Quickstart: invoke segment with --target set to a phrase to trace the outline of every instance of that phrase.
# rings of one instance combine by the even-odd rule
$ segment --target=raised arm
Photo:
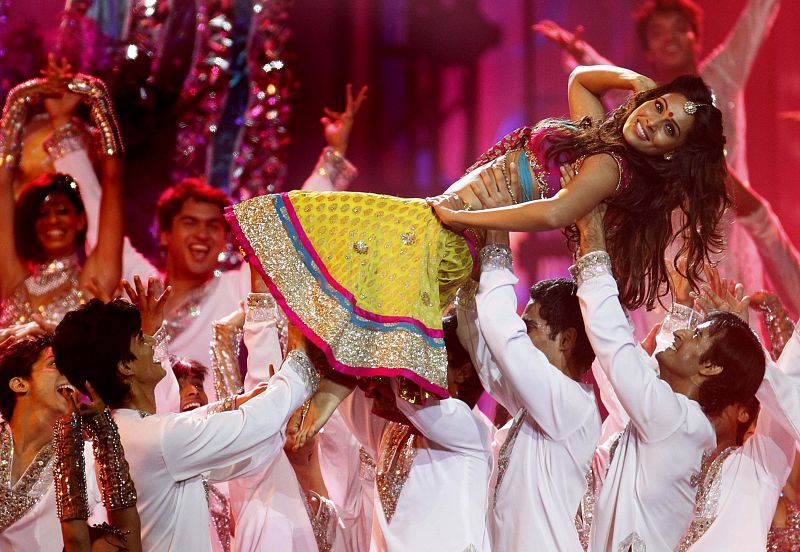
[[[326,107],[321,121],[327,145],[320,156],[316,166],[303,185],[301,190],[316,191],[341,191],[346,190],[357,175],[357,170],[345,157],[349,143],[349,139],[356,115],[366,97],[367,87],[362,87],[354,99],[352,91],[352,85],[348,84],[346,90],[346,106],[344,112],[336,112]]]
[[[601,212],[599,208],[579,226],[581,233],[581,256],[576,263],[575,277],[578,284],[578,295],[587,333],[601,368],[606,375],[622,406],[644,440],[651,441],[662,439],[670,435],[686,422],[687,406],[667,384],[658,378],[653,361],[636,341],[631,327],[619,301],[617,285],[612,275],[610,259],[605,250]]]
[[[487,344],[503,375],[508,381],[523,405],[542,430],[552,439],[561,440],[584,424],[594,402],[594,397],[589,395],[575,382],[550,363],[547,357],[531,342],[525,322],[517,314],[517,301],[514,286],[518,281],[511,271],[511,250],[490,243],[481,252],[481,281],[476,301],[481,328]]]
[[[177,482],[204,472],[227,467],[250,458],[260,445],[276,434],[283,431],[290,416],[308,397],[318,385],[318,376],[308,357],[301,351],[291,351],[278,373],[270,379],[266,391],[250,399],[236,409],[204,417],[180,415],[173,416],[167,421],[161,443],[165,461],[170,472]]]
[[[710,73],[714,75],[714,80],[723,82],[729,86],[739,88],[744,87],[759,49],[771,29],[780,6],[780,0],[749,0],[730,33],[723,42],[704,61],[703,73]]]
[[[568,72],[572,71],[577,65],[615,65],[602,55],[582,37],[584,26],[579,24],[574,32],[568,30],[551,20],[545,19],[533,25],[532,30],[540,34],[562,49],[564,56],[564,65]]]
[[[649,78],[628,69],[607,65],[577,66],[570,75],[568,87],[568,96],[571,116],[573,120],[579,120],[588,116],[594,121],[602,120],[606,114],[601,99],[604,94],[612,90],[629,90],[635,93],[649,90],[655,87],[655,83]]]
[[[7,98],[0,121],[0,299],[6,299],[28,275],[28,271],[16,252],[15,239],[15,202],[13,190],[14,177],[21,155],[22,135],[27,116],[28,106],[36,101],[52,87],[39,79],[25,82],[11,90]]]
[[[118,155],[106,155],[101,158],[101,178],[102,194],[100,204],[100,211],[97,244],[88,257],[81,272],[80,279],[81,286],[85,288],[87,283],[96,281],[105,293],[112,294],[119,284],[122,272],[122,250],[124,234],[124,213],[122,195],[122,164]]]

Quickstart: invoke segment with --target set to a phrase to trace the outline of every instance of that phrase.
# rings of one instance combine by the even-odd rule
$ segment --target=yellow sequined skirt
[[[294,192],[256,197],[230,207],[226,215],[237,239],[292,322],[326,354],[333,369],[354,376],[404,376],[426,391],[441,397],[447,397],[447,359],[442,330],[442,313],[473,269],[474,242],[443,227],[424,200],[354,192]]]

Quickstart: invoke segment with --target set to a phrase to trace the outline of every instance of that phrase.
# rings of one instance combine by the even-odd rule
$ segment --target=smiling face
[[[131,338],[130,351],[136,358],[132,361],[126,363],[132,370],[134,379],[141,382],[154,385],[160,381],[166,374],[166,372],[159,362],[154,359],[154,347],[157,341],[152,337],[145,334],[139,334]]]
[[[170,230],[160,233],[161,244],[166,247],[168,280],[180,278],[207,279],[211,277],[218,261],[218,257],[225,245],[227,226],[220,206],[207,202],[199,202],[194,199],[187,199],[173,219]]]
[[[79,214],[73,204],[64,193],[56,192],[46,196],[37,214],[35,225],[36,238],[47,259],[54,259],[72,254],[75,250],[75,243],[77,234],[86,228],[86,218],[84,213]]]
[[[180,411],[184,412],[195,409],[208,404],[208,398],[203,388],[204,378],[197,374],[190,374],[178,380],[180,391]]]
[[[674,388],[677,382],[690,380],[699,374],[704,365],[699,361],[710,347],[714,338],[711,334],[711,321],[699,325],[693,330],[686,329],[674,331],[674,344],[656,355],[662,378]]]
[[[67,412],[69,406],[66,399],[58,390],[64,388],[71,388],[65,376],[60,373],[56,366],[54,357],[51,347],[46,347],[40,354],[38,358],[31,367],[31,374],[29,378],[13,378],[10,383],[15,392],[19,393],[14,414],[26,415],[27,409],[25,405],[29,405],[40,413],[48,412],[54,419]]]
[[[634,110],[628,117],[623,126],[623,138],[632,148],[645,155],[652,156],[660,156],[672,152],[686,141],[694,123],[694,117],[685,112],[684,107],[687,99],[682,93],[668,93],[657,98],[645,102]]]
[[[646,29],[647,48],[645,52],[645,58],[653,67],[656,73],[679,74],[696,73],[700,44],[689,20],[682,13],[675,11],[656,12],[651,16]]]

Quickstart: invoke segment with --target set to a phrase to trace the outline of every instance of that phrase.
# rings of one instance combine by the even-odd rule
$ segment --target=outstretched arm
[[[724,82],[726,86],[738,88],[744,87],[753,65],[755,59],[761,45],[771,29],[780,6],[780,0],[749,0],[732,30],[723,42],[707,57],[701,70],[704,76],[712,75],[715,82]],[[725,95],[721,97],[732,99],[732,96]]]
[[[551,20],[545,19],[533,25],[532,30],[543,36],[562,49],[565,55],[564,64],[568,72],[573,70],[577,65],[615,65],[599,53],[587,42],[582,37],[584,26],[579,24],[573,33]]]
[[[38,101],[43,95],[54,92],[55,86],[42,79],[36,79],[26,82],[12,89],[7,98],[0,121],[0,299],[6,299],[28,274],[23,262],[16,253],[14,225],[15,203],[13,191],[14,175],[20,159],[22,134],[27,115],[28,106]]]
[[[451,196],[440,196],[429,200],[441,222],[457,231],[468,227],[525,232],[559,229],[575,223],[581,217],[614,193],[618,186],[620,175],[619,165],[610,155],[600,154],[587,157],[584,161],[579,172],[568,186],[560,190],[554,197],[498,208],[473,211],[455,210],[449,200]],[[483,182],[479,182],[478,187],[484,186]]]
[[[301,190],[310,191],[341,191],[346,190],[357,175],[357,170],[345,157],[349,143],[349,139],[356,115],[366,97],[367,87],[362,87],[354,99],[352,91],[352,85],[348,83],[346,91],[346,109],[342,112],[336,112],[326,107],[321,121],[327,145],[324,149],[314,169],[303,185]]]
[[[669,386],[658,378],[652,361],[634,338],[633,330],[628,321],[618,298],[618,289],[611,271],[610,259],[605,251],[601,209],[597,209],[578,224],[581,235],[581,256],[576,263],[576,280],[578,284],[578,295],[587,333],[600,365],[612,386],[622,406],[645,441],[654,441],[667,437],[685,423],[688,413],[686,405]]]

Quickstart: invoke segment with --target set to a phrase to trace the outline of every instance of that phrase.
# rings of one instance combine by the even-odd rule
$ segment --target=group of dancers
[[[198,177],[166,187],[157,205],[157,228],[164,261],[158,268],[124,237],[122,188],[123,140],[104,81],[52,61],[41,78],[23,82],[9,93],[0,123],[0,326],[0,546],[3,550],[290,551],[523,551],[800,550],[800,511],[795,502],[795,453],[800,437],[800,338],[788,313],[797,307],[800,258],[766,203],[732,166],[741,122],[689,56],[675,76],[664,57],[656,80],[610,64],[581,65],[572,70],[568,86],[569,117],[547,119],[504,136],[440,196],[416,199],[346,191],[358,170],[345,156],[354,119],[367,93],[348,88],[344,112],[327,111],[323,125],[327,146],[299,191],[255,197],[236,204]],[[562,228],[575,259],[569,276],[538,281],[519,315],[511,232],[536,232]],[[679,0],[649,3],[640,16],[646,50],[657,59],[659,40],[670,33],[680,42],[698,31],[696,5]],[[731,212],[739,215],[772,275],[773,290],[748,287],[731,270]],[[768,27],[778,2],[752,0],[730,40],[752,40],[744,31]],[[577,56],[596,52],[550,21],[536,28]],[[217,261],[231,234],[243,254],[241,266],[221,272]],[[658,320],[640,344],[628,312],[646,308]],[[477,405],[483,395],[499,405],[492,420]],[[603,101],[622,92],[625,99],[609,112]]]

